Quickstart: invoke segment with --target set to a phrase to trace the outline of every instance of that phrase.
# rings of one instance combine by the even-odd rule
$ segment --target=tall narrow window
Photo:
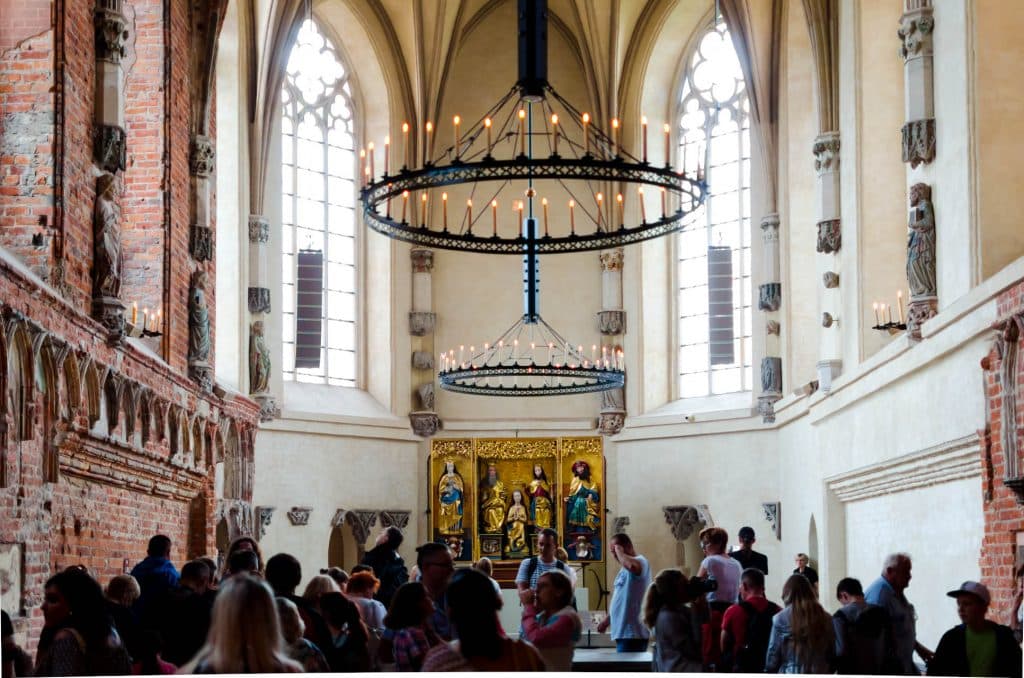
[[[678,236],[677,289],[678,329],[678,396],[685,398],[751,390],[751,386],[750,161],[749,103],[741,68],[725,23],[719,22],[701,37],[686,69],[680,102],[678,163],[691,174],[704,167],[709,187],[709,198],[690,218],[690,222]]]
[[[356,166],[353,109],[348,73],[334,47],[311,19],[303,22],[289,57],[282,93],[282,322],[283,368],[285,380],[345,386],[356,386],[357,312],[356,237]]]

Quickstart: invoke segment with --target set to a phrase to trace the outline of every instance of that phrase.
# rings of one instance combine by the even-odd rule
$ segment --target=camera
[[[718,589],[718,582],[712,578],[704,578],[692,577],[689,582],[688,587],[688,591],[691,597],[696,597]]]

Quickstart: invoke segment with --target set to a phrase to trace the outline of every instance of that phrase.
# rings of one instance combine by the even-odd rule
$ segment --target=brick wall
[[[1015,395],[1015,411],[1013,415],[1018,451],[1018,475],[1024,475],[1024,440],[1021,435],[1024,430],[1024,391],[1020,388],[1024,381],[1024,332],[1017,340],[1017,370],[1014,384],[1003,384],[1003,368],[996,342],[981,364],[984,369],[988,416],[987,426],[983,433],[983,487],[985,530],[982,547],[981,562],[982,580],[989,588],[993,597],[991,617],[1003,623],[1008,623],[1013,595],[1013,574],[1015,566],[1020,564],[1018,552],[1018,536],[1024,532],[1024,506],[1018,503],[1016,494],[1003,483],[1006,473],[1006,457],[1001,440],[1004,421],[1004,397],[1008,388],[1013,388]],[[1024,313],[1024,281],[1001,294],[998,300],[998,316],[1005,321],[1016,315]]]
[[[95,87],[94,0],[0,0],[0,329],[0,586],[20,639],[33,649],[43,620],[39,608],[46,579],[63,566],[82,563],[103,583],[144,557],[148,538],[161,532],[173,538],[173,561],[215,552],[216,526],[227,506],[251,501],[251,441],[258,419],[258,406],[246,398],[218,391],[204,395],[187,376],[188,314],[190,209],[189,153],[194,127],[189,53],[194,49],[189,0],[167,0],[168,24],[163,0],[137,0],[124,6],[132,36],[124,62],[128,169],[118,176],[125,257],[122,300],[164,309],[164,342],[110,344],[102,327],[91,317],[93,229],[96,169],[91,156]],[[226,497],[216,495],[214,466],[233,463],[231,453],[248,456],[249,481]],[[208,261],[210,318],[213,324],[215,269]],[[9,379],[9,367],[19,362],[26,368],[24,379]],[[20,549],[20,575],[3,559]],[[47,236],[41,249],[31,245],[31,236],[40,230]]]

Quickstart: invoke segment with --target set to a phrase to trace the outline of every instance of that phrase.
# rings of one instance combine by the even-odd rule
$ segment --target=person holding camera
[[[622,567],[614,582],[609,614],[599,625],[597,630],[602,633],[611,626],[611,638],[616,644],[617,652],[641,652],[647,649],[650,635],[648,629],[641,621],[641,607],[646,592],[651,582],[650,565],[645,557],[636,553],[634,546],[629,536],[624,533],[617,533],[610,539],[610,549],[613,556]]]

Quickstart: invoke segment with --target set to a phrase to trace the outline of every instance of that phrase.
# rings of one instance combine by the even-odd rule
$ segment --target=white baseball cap
[[[948,592],[947,596],[955,598],[964,594],[970,594],[976,596],[988,606],[991,601],[991,597],[989,591],[986,586],[978,582],[972,581],[964,581],[958,589]]]

